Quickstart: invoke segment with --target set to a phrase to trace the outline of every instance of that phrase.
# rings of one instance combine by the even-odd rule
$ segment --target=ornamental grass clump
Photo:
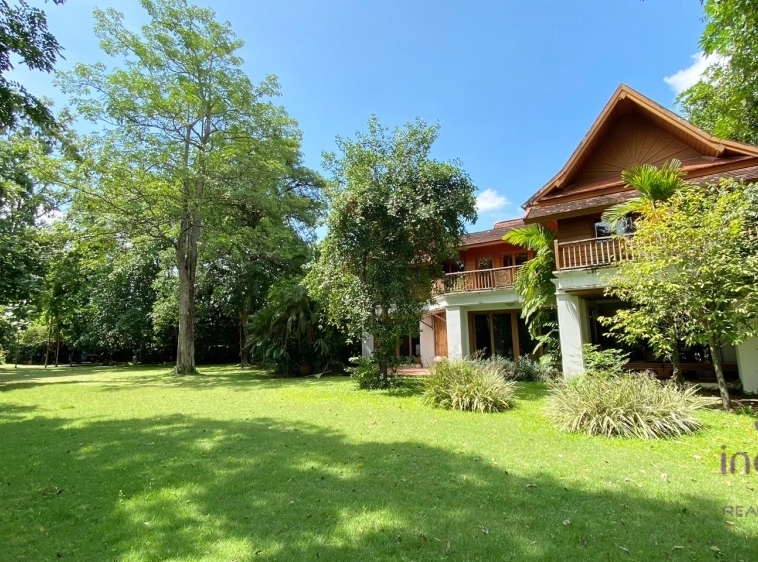
[[[551,389],[546,414],[558,428],[564,431],[611,437],[635,437],[645,439],[653,439],[671,437],[694,433],[703,427],[693,413],[705,405],[704,400],[698,396],[698,387],[692,386],[681,390],[669,383],[662,383],[649,374],[630,374],[602,377],[582,375],[554,384]]]
[[[430,375],[424,381],[423,401],[427,404],[446,409],[481,412],[486,413],[504,411],[512,406],[516,387],[514,382],[505,380],[496,368],[481,361],[465,359],[445,360],[432,367]]]

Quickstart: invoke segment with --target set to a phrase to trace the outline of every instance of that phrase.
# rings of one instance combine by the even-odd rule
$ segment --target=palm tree
[[[626,187],[635,189],[639,195],[627,201],[615,205],[604,212],[601,219],[610,226],[612,233],[616,230],[617,224],[627,217],[636,214],[644,213],[647,209],[655,208],[657,204],[668,199],[685,184],[685,173],[681,168],[681,162],[676,159],[671,159],[659,167],[649,164],[645,164],[623,171],[621,175]]]
[[[556,337],[557,323],[555,319],[555,311],[557,307],[553,274],[556,268],[554,250],[555,232],[542,224],[531,224],[508,231],[502,240],[534,252],[534,257],[522,265],[514,282],[514,290],[519,296],[522,306],[522,316],[526,321],[531,335],[546,354],[556,360],[559,350],[559,345]]]
[[[684,179],[685,173],[681,168],[681,162],[673,158],[659,168],[649,163],[622,171],[622,178],[627,187],[637,190],[638,196],[610,208],[603,213],[602,220],[610,226],[611,232],[615,232],[619,222],[634,214],[650,215],[660,203],[667,200],[686,183]],[[643,339],[647,339],[657,353],[671,358],[673,369],[672,378],[680,386],[684,383],[681,371],[680,349],[679,342],[683,334],[680,333],[683,325],[682,319],[672,316],[656,319],[657,332],[664,337],[654,337],[651,332],[644,338],[644,330],[637,333]],[[636,317],[631,311],[621,311],[614,317],[606,320],[606,324],[623,325],[622,318],[638,319],[638,328],[647,315],[648,324],[655,311],[637,309]],[[618,336],[620,340],[628,342],[636,337],[630,332]],[[610,294],[614,293],[614,289],[610,288]]]

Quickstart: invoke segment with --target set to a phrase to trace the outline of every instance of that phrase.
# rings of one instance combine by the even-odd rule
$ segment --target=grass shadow
[[[543,472],[519,473],[472,456],[414,442],[355,442],[336,430],[302,422],[287,422],[265,417],[230,422],[174,414],[145,419],[87,421],[72,427],[69,419],[38,416],[31,408],[0,415],[4,447],[0,487],[1,531],[6,559],[153,560],[502,560],[713,560],[713,545],[729,560],[756,560],[758,548],[740,529],[724,525],[720,505],[702,497],[683,496],[675,501],[644,496],[633,486],[602,490],[570,483]]]

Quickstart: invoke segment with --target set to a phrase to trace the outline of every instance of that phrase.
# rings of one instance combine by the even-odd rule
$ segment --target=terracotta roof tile
[[[523,218],[519,218],[495,223],[494,228],[489,230],[465,234],[462,240],[462,245],[466,247],[476,245],[500,241],[505,234],[514,228],[525,224]]]
[[[616,193],[603,195],[570,201],[561,202],[529,208],[524,218],[530,222],[546,217],[552,217],[557,218],[562,215],[564,216],[573,214],[579,211],[586,211],[594,209],[600,210],[604,208],[630,199],[637,194],[632,188]],[[687,181],[697,185],[704,185],[708,183],[716,183],[722,178],[731,178],[737,181],[753,181],[758,180],[758,165],[701,176]]]
[[[751,166],[730,171],[707,175],[689,180],[692,183],[698,185],[704,185],[710,183],[717,183],[722,178],[731,178],[737,181],[746,181],[746,182],[758,180],[758,166]]]
[[[548,205],[529,208],[525,216],[526,221],[532,222],[545,217],[558,218],[563,215],[570,215],[581,211],[585,211],[595,209],[600,210],[612,205],[628,200],[636,195],[636,191],[630,189],[625,191],[616,193],[603,195]]]

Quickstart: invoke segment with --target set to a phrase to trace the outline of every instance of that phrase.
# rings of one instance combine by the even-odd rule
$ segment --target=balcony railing
[[[511,266],[499,268],[475,270],[446,274],[444,279],[439,280],[435,284],[435,291],[437,294],[444,293],[455,293],[512,288],[518,270],[521,266]]]
[[[555,242],[555,249],[556,265],[558,270],[605,267],[631,257],[631,248],[628,243],[630,235],[605,238],[597,238],[566,242]]]

